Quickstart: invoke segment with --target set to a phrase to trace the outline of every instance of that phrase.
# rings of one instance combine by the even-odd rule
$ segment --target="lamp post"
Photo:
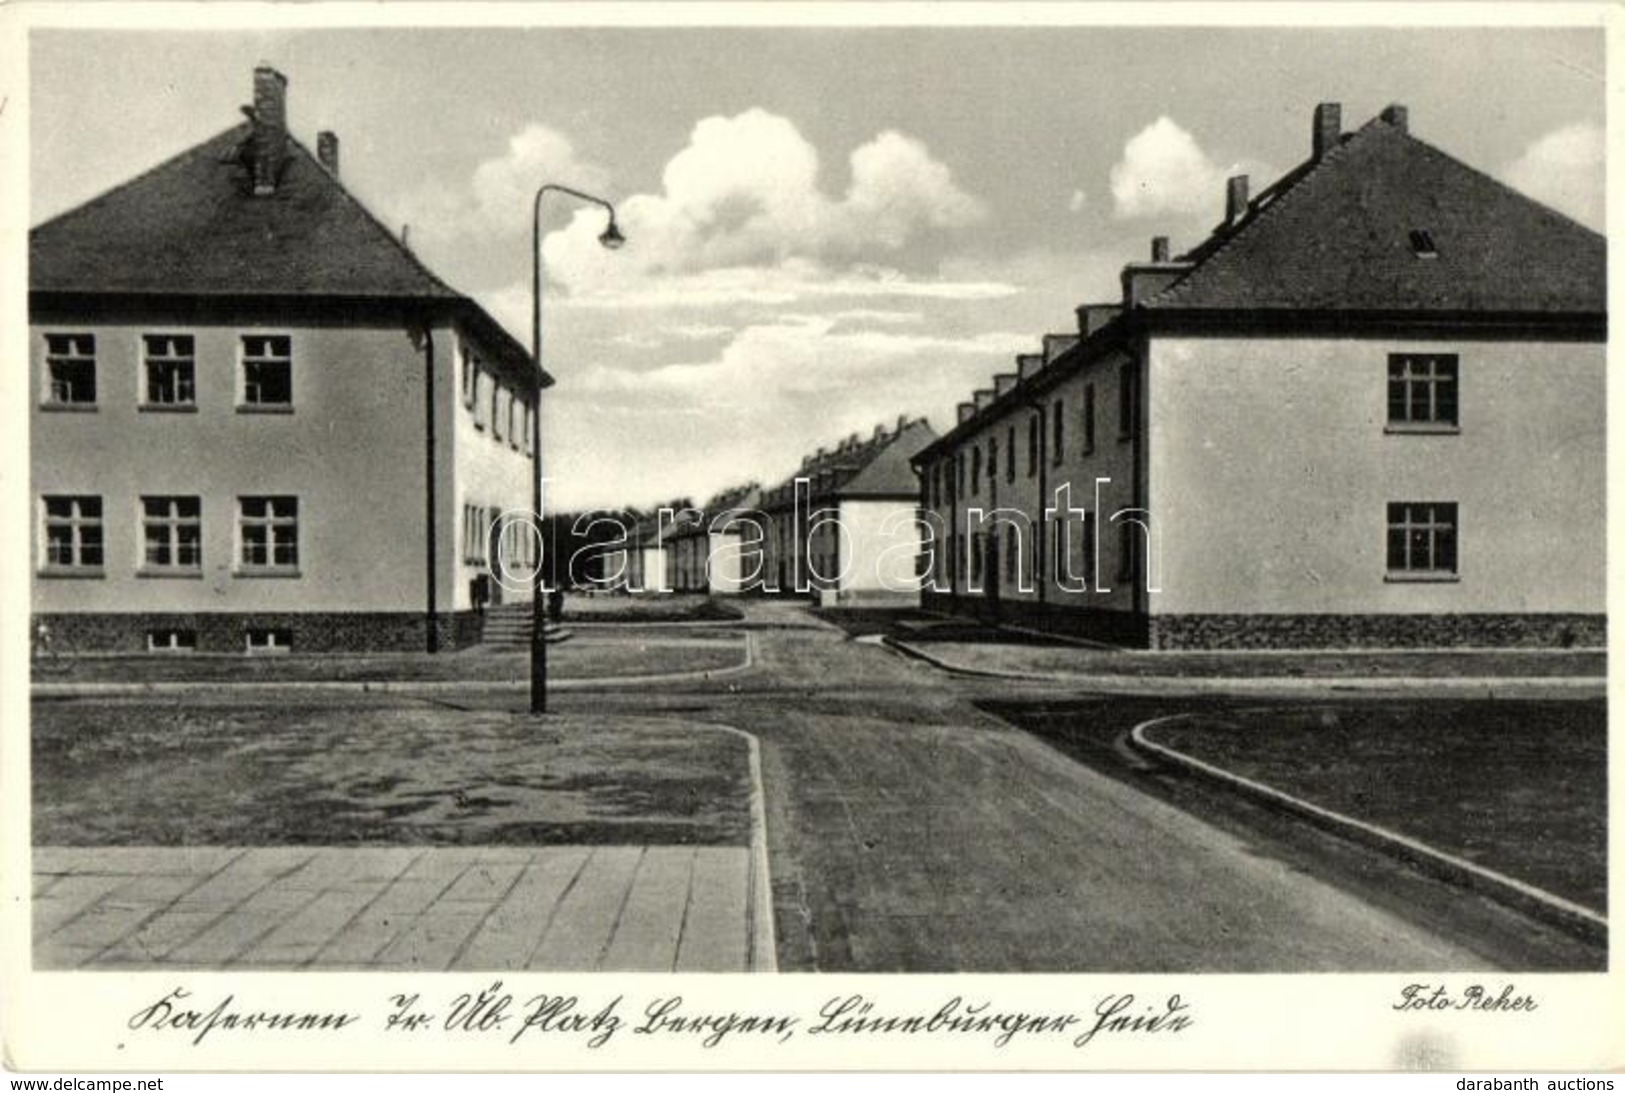
[[[562,185],[548,184],[537,189],[533,203],[532,355],[538,386],[536,411],[532,416],[533,488],[532,508],[536,522],[538,553],[532,577],[532,630],[530,648],[530,712],[534,715],[545,714],[547,707],[547,648],[545,636],[545,603],[543,593],[542,561],[545,556],[542,517],[542,481],[541,389],[543,376],[542,311],[543,288],[541,246],[541,200],[549,193],[561,193],[601,207],[608,213],[608,224],[597,240],[607,249],[617,249],[626,242],[617,225],[614,207],[606,200]]]

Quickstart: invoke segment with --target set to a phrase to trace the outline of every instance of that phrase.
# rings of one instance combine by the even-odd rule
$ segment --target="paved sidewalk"
[[[423,848],[237,847],[36,847],[34,851],[34,958],[37,969],[142,969],[179,967],[258,969],[681,971],[738,972],[772,964],[770,931],[764,953],[753,904],[752,852],[742,846],[588,846]]]
[[[1307,695],[1373,696],[1431,694],[1453,697],[1536,698],[1600,697],[1607,693],[1607,677],[1598,674],[1488,675],[1365,675],[1260,673],[1256,666],[1238,666],[1234,674],[1180,674],[1180,661],[1188,654],[1151,654],[1165,659],[1165,675],[1148,670],[1149,657],[1127,660],[1135,654],[1100,654],[1082,650],[1064,650],[1077,656],[1081,666],[1071,670],[1049,663],[1044,671],[1019,666],[1036,658],[1031,648],[1016,646],[982,646],[970,643],[916,643],[888,637],[883,642],[898,652],[959,676],[1069,685],[1099,693],[1143,695],[1234,695],[1293,697]],[[1565,654],[1553,653],[1554,661]]]

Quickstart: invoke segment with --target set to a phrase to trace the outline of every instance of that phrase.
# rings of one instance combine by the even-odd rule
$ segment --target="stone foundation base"
[[[957,596],[927,592],[922,599],[924,609],[1136,648],[1163,649],[1338,649],[1603,647],[1606,643],[1606,616],[1599,614],[1335,614],[1289,615],[1261,614],[1143,615],[1076,606],[1013,601],[994,604],[983,596]]]
[[[188,631],[194,634],[198,653],[245,653],[248,631],[261,629],[288,631],[293,653],[378,652],[422,652],[429,649],[429,620],[425,614],[406,612],[273,612],[251,613],[201,612],[149,613],[49,613],[33,615],[34,624],[44,622],[49,629],[53,646],[62,653],[142,653],[148,651],[148,634],[153,631]],[[438,615],[434,627],[438,650],[449,651],[477,644],[482,638],[483,616],[473,611]]]
[[[1187,615],[1155,616],[1150,621],[1153,649],[1273,648],[1336,649],[1361,648],[1563,648],[1579,646],[1601,647],[1606,644],[1606,618],[1603,614],[1551,614]]]
[[[974,618],[984,622],[1025,627],[1086,640],[1134,648],[1145,648],[1148,642],[1147,618],[1130,612],[1013,600],[995,602],[982,595],[950,595],[945,593],[925,592],[920,606],[928,610]]]

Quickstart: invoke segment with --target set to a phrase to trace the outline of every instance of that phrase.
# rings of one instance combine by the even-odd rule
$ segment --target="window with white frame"
[[[195,382],[195,344],[192,335],[151,334],[143,336],[144,406],[163,408],[190,408],[196,405]]]
[[[459,341],[462,395],[465,407],[471,409],[475,406],[477,394],[478,358],[465,341]]]
[[[1090,454],[1095,450],[1096,434],[1095,387],[1092,383],[1085,386],[1083,396],[1082,426],[1083,430],[1082,442],[1084,455]]]
[[[1458,388],[1459,380],[1459,360],[1455,354],[1390,354],[1388,358],[1388,425],[1403,430],[1409,428],[1454,430],[1459,424]]]
[[[463,562],[472,565],[483,565],[488,562],[489,542],[489,531],[493,512],[485,506],[464,505]]]
[[[1118,580],[1126,582],[1134,580],[1139,575],[1140,551],[1139,524],[1130,520],[1126,520],[1119,525],[1119,548],[1118,567],[1116,576]]]
[[[249,628],[246,632],[245,651],[251,654],[284,654],[292,651],[293,643],[292,631],[285,628]]]
[[[239,516],[240,568],[246,572],[274,572],[295,570],[299,563],[298,530],[298,499],[292,496],[246,496],[239,498],[240,512]]]
[[[1098,584],[1096,575],[1097,561],[1097,532],[1096,515],[1092,510],[1084,514],[1082,525],[1082,539],[1083,579],[1089,587],[1094,587]]]
[[[1451,578],[1458,573],[1458,505],[1454,502],[1394,502],[1387,505],[1387,568],[1390,576],[1398,578]]]
[[[143,564],[146,571],[195,573],[201,571],[201,511],[199,498],[179,496],[145,496],[141,499],[144,543]]]
[[[46,334],[46,360],[44,401],[46,405],[60,407],[94,407],[97,401],[96,362],[96,343],[94,335],[86,333]]]
[[[487,384],[487,375],[477,364],[474,373],[472,393],[474,401],[471,405],[473,412],[473,422],[476,429],[482,430],[486,429],[490,410],[490,401],[483,397],[482,392]]]
[[[98,572],[102,569],[105,559],[102,497],[90,495],[55,495],[43,497],[45,545],[45,561],[47,570]]]
[[[286,408],[293,404],[291,337],[284,335],[244,335],[242,339],[242,405],[249,407]]]
[[[147,648],[149,652],[176,653],[195,652],[197,648],[197,636],[195,630],[183,629],[154,629],[147,631]]]
[[[1130,439],[1134,433],[1138,406],[1137,375],[1133,362],[1126,362],[1120,366],[1118,373],[1119,421],[1119,439]]]

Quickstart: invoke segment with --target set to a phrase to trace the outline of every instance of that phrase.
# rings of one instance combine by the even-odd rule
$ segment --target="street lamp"
[[[538,384],[536,412],[532,416],[533,487],[532,511],[535,515],[538,555],[532,577],[532,630],[530,648],[530,712],[534,715],[545,714],[547,706],[547,648],[545,636],[545,606],[543,594],[542,560],[545,555],[542,519],[542,495],[541,380],[544,375],[542,341],[542,307],[541,206],[543,197],[551,192],[564,194],[601,207],[608,213],[608,226],[598,237],[599,244],[610,250],[619,249],[626,240],[618,228],[614,207],[606,200],[562,185],[548,184],[537,190],[533,203],[532,254],[533,258],[532,311],[532,356]]]

